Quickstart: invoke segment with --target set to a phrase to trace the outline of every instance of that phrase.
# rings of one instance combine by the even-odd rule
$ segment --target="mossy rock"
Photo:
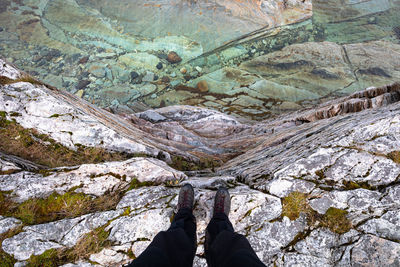
[[[137,155],[122,153],[110,152],[102,148],[88,147],[80,145],[76,151],[72,150],[57,142],[45,134],[42,134],[33,129],[26,129],[13,120],[7,120],[7,113],[4,111],[0,111],[0,146],[3,152],[7,154],[18,156],[43,166],[49,167],[51,168],[63,166],[73,166],[90,163],[99,163],[109,161],[116,161],[125,160]]]
[[[299,217],[301,212],[308,214],[311,212],[311,208],[309,207],[307,199],[308,195],[304,193],[298,192],[291,192],[287,197],[283,198],[282,203],[282,216],[286,216],[287,217],[291,220],[295,220]]]
[[[330,207],[323,216],[321,220],[321,226],[325,227],[336,233],[341,234],[348,232],[352,227],[352,225],[348,219],[347,218],[348,211],[343,210],[332,207]]]
[[[352,229],[352,225],[347,216],[348,212],[344,210],[338,209],[331,206],[324,215],[321,215],[311,208],[308,202],[309,195],[299,192],[291,192],[288,196],[282,199],[282,216],[286,216],[291,220],[296,220],[302,212],[307,218],[308,224],[311,226],[319,225],[319,226],[328,228],[335,233],[342,234],[347,232]]]

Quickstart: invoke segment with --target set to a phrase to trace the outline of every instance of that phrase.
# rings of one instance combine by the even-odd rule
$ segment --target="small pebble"
[[[146,82],[150,82],[154,81],[155,75],[153,72],[147,72],[143,78],[142,77],[142,81]]]
[[[186,74],[187,73],[187,69],[185,68],[181,68],[180,71],[182,74]]]
[[[188,74],[184,76],[184,79],[187,81],[189,81],[192,77]]]
[[[84,64],[88,62],[89,58],[89,56],[86,56],[84,57],[79,60],[79,64]]]
[[[89,80],[80,80],[76,86],[76,89],[80,90],[81,89],[85,88],[87,86],[91,83]]]
[[[84,90],[80,89],[82,90],[79,90],[74,94],[80,98],[82,98],[83,94],[84,94]]]
[[[0,32],[4,31],[3,30],[2,26],[1,28],[0,26]]]
[[[132,80],[134,80],[139,77],[139,74],[137,72],[133,71],[130,73],[131,79]]]
[[[157,69],[160,70],[163,68],[163,65],[160,61],[156,66]]]
[[[116,106],[120,105],[119,101],[116,99],[114,99],[111,103],[111,105]]]
[[[200,73],[202,72],[202,68],[200,66],[196,66],[195,69],[196,70]]]
[[[170,78],[167,76],[163,76],[161,80],[163,83],[169,83],[170,82]]]
[[[176,52],[172,51],[167,55],[167,60],[168,62],[173,64],[178,63],[182,61],[182,59]]]
[[[203,80],[201,81],[197,84],[196,89],[199,89],[197,90],[204,93],[209,91],[209,89],[208,85],[206,81]]]

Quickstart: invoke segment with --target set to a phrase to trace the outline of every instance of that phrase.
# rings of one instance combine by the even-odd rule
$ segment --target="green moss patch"
[[[62,195],[55,193],[52,194],[48,197],[43,199],[39,198],[34,199],[30,199],[20,204],[14,203],[8,200],[8,203],[0,205],[0,215],[11,216],[20,219],[25,224],[30,225],[44,223],[58,220],[66,218],[71,218],[94,212],[109,210],[115,208],[122,196],[122,191],[121,193],[94,198],[82,193],[68,192]]]
[[[311,208],[308,202],[309,195],[299,192],[291,192],[288,196],[282,199],[282,216],[286,216],[291,220],[296,220],[300,215],[302,213],[306,215],[309,225],[318,225],[322,227],[326,227],[335,233],[342,234],[348,232],[352,227],[352,226],[346,215],[348,214],[346,211],[332,207],[328,209],[324,215],[319,214]]]
[[[308,195],[304,193],[298,192],[291,192],[287,197],[283,198],[282,203],[282,216],[286,216],[287,217],[291,220],[295,220],[300,217],[300,213],[304,213],[309,214],[313,211],[312,210],[309,206],[307,201]]]
[[[17,156],[48,167],[73,166],[88,163],[99,163],[109,161],[116,161],[125,160],[135,155],[131,155],[122,153],[111,153],[102,148],[94,148],[82,146],[83,145],[78,146],[76,151],[70,149],[57,142],[46,135],[38,133],[35,129],[26,129],[14,121],[6,120],[6,114],[4,111],[0,113],[0,150],[5,153]]]
[[[371,190],[375,189],[374,188],[374,187],[370,185],[366,182],[361,182],[347,181],[343,181],[343,186],[344,184],[345,189],[350,190],[358,189],[361,188]]]
[[[201,157],[199,161],[200,162],[194,162],[187,159],[181,156],[172,156],[172,162],[170,166],[177,170],[184,171],[193,171],[206,169],[210,169],[214,171],[214,169],[222,165],[222,161],[216,158],[208,157]]]
[[[68,258],[64,254],[62,250],[51,249],[46,251],[43,254],[39,255],[34,255],[30,257],[27,261],[27,267],[40,267],[38,266],[47,267],[60,266],[64,264],[68,263]]]
[[[154,182],[149,181],[141,182],[136,178],[133,178],[127,190],[127,191],[131,191],[130,190],[139,188],[144,187],[151,186],[155,185]]]
[[[322,226],[328,228],[333,232],[340,234],[342,234],[348,232],[352,227],[351,223],[350,222],[347,218],[346,216],[349,212],[343,210],[332,207],[330,207],[323,216],[321,220],[320,221]]]

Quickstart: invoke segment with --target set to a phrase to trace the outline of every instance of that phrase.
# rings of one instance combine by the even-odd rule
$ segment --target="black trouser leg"
[[[170,267],[191,267],[193,264],[193,260],[195,255],[197,244],[196,239],[196,222],[191,210],[187,209],[181,209],[176,215],[170,227],[167,231],[163,231],[157,234],[151,243],[141,255],[131,263],[128,267],[140,267],[144,266],[149,267],[157,267],[161,266]]]
[[[238,267],[240,266],[253,267],[265,266],[259,259],[245,236],[235,233],[232,225],[227,216],[223,213],[217,213],[211,220],[206,230],[206,240],[205,255],[209,267]]]

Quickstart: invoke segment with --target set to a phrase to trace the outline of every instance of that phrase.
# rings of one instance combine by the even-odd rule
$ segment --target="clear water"
[[[370,76],[361,82],[358,76],[353,83],[334,71],[335,66],[321,66],[317,64],[310,69],[305,65],[300,66],[293,56],[285,59],[284,65],[274,64],[273,75],[258,74],[259,68],[242,68],[249,60],[278,51],[292,44],[329,41],[339,44],[363,43],[379,40],[392,43],[396,52],[400,37],[400,0],[373,0],[367,1],[349,0],[338,2],[331,0],[302,1],[288,6],[285,1],[187,0],[124,0],[118,1],[92,0],[0,0],[0,55],[27,72],[51,85],[76,94],[102,107],[107,107],[116,112],[137,112],[148,108],[177,104],[188,104],[212,108],[235,115],[240,115],[254,119],[262,119],[278,113],[299,108],[316,103],[322,98],[335,95],[333,88],[337,86],[339,94],[350,93],[363,87],[399,80],[400,71],[397,66],[372,67],[362,71]],[[313,74],[329,85],[318,88],[307,80],[291,79],[289,67],[303,71],[305,76]],[[176,52],[182,60],[174,65],[165,59],[170,51]],[[197,87],[197,83],[203,80],[207,85],[206,89]],[[351,84],[344,87],[343,80]],[[287,63],[296,62],[293,66]]]

